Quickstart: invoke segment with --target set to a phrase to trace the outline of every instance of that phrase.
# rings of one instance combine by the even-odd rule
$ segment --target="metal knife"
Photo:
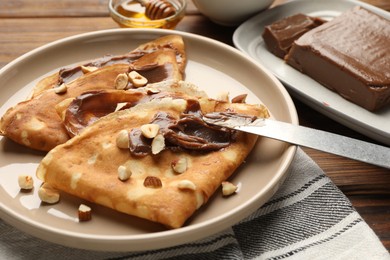
[[[224,118],[219,117],[221,113],[213,113],[204,115],[203,119],[207,124],[220,126],[236,130],[263,136],[297,145],[311,148],[349,158],[371,164],[390,169],[390,148],[383,146],[335,134],[324,131],[301,126],[274,120],[261,118],[254,119],[249,117],[242,118],[235,116],[228,116],[232,113],[223,113]]]

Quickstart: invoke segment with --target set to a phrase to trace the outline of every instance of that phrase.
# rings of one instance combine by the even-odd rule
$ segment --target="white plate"
[[[390,108],[389,106],[376,113],[370,112],[344,99],[337,94],[324,87],[309,77],[299,72],[285,63],[283,60],[275,56],[267,50],[261,35],[265,26],[285,17],[298,13],[302,13],[313,16],[321,17],[329,20],[356,5],[360,5],[389,19],[390,19],[390,13],[370,5],[354,0],[329,0],[325,1],[319,0],[296,0],[258,14],[239,26],[234,33],[233,37],[233,41],[236,47],[266,67],[285,84],[291,94],[310,106],[322,113],[339,122],[380,142],[390,145]]]
[[[35,170],[43,155],[20,146],[5,138],[0,137],[0,217],[16,227],[40,238],[64,245],[86,249],[118,251],[128,251],[145,250],[176,245],[202,238],[227,228],[251,213],[268,200],[276,191],[286,176],[288,168],[296,151],[296,147],[268,139],[261,139],[245,163],[232,178],[233,182],[242,184],[239,194],[224,200],[219,192],[189,220],[184,227],[174,230],[166,230],[159,225],[114,211],[94,204],[92,221],[81,223],[77,222],[77,209],[82,200],[69,196],[62,196],[60,203],[53,205],[41,205],[37,193],[40,182],[35,178],[35,189],[29,193],[21,192],[17,183],[18,174],[29,174],[35,177]],[[232,97],[237,94],[248,93],[248,103],[257,103],[261,101],[267,105],[275,118],[281,120],[297,124],[297,115],[293,102],[281,83],[263,67],[234,48],[207,38],[191,34],[165,30],[117,29],[79,35],[51,43],[26,54],[7,65],[0,72],[0,116],[8,108],[25,98],[37,80],[63,66],[109,54],[121,54],[133,49],[138,45],[164,35],[173,33],[182,35],[186,43],[189,62],[186,70],[187,80],[193,82],[213,96],[222,91],[229,91]]]

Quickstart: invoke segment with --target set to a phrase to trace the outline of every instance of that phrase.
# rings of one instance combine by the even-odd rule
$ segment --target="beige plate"
[[[35,175],[36,167],[44,154],[26,149],[0,136],[0,215],[3,220],[26,232],[43,239],[68,246],[86,249],[118,251],[128,251],[147,250],[176,245],[205,237],[227,228],[247,216],[267,201],[277,190],[286,176],[288,168],[296,151],[296,147],[265,138],[261,139],[244,165],[236,172],[231,181],[241,186],[239,194],[224,199],[218,191],[213,198],[192,217],[184,227],[174,230],[166,230],[159,225],[129,216],[95,205],[91,205],[93,209],[93,220],[81,224],[77,220],[77,209],[82,200],[65,195],[57,205],[41,205],[37,193],[40,182],[35,179],[35,189],[28,193],[20,191],[17,182],[18,175],[25,174]],[[7,108],[24,99],[38,79],[60,67],[109,54],[121,54],[133,49],[140,44],[163,35],[175,33],[182,35],[186,43],[189,61],[187,68],[186,80],[194,83],[214,97],[221,91],[229,91],[231,97],[248,92],[248,103],[257,103],[261,100],[269,109],[276,119],[297,124],[297,114],[291,98],[278,80],[261,66],[232,47],[204,37],[175,31],[161,30],[115,29],[84,34],[64,39],[44,46],[26,54],[7,65],[0,72],[0,115],[4,114]]]

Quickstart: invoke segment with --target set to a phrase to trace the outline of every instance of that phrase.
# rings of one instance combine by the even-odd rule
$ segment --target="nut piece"
[[[194,191],[196,190],[196,186],[192,181],[188,180],[181,180],[178,184],[178,188],[181,190],[190,190]]]
[[[242,94],[240,95],[239,95],[235,97],[231,100],[231,103],[246,103],[247,94]]]
[[[115,88],[119,90],[123,90],[126,89],[127,85],[129,81],[129,78],[127,74],[125,73],[120,73],[122,74],[118,74],[115,80]]]
[[[148,82],[147,78],[143,77],[142,75],[135,71],[132,71],[128,74],[130,82],[134,85],[133,86],[137,88],[145,86]]]
[[[145,124],[141,126],[141,131],[144,137],[148,138],[152,138],[156,137],[160,128],[161,127],[157,124]]]
[[[58,191],[53,188],[48,184],[47,183],[43,183],[41,187],[40,187],[38,191],[38,195],[41,200],[42,201],[51,204],[57,203],[59,201],[60,195]]]
[[[122,165],[118,167],[118,177],[121,181],[125,181],[129,179],[130,178],[132,174],[131,170],[127,167],[123,165]]]
[[[129,148],[129,134],[127,130],[121,130],[118,134],[116,138],[116,144],[118,148],[126,149]]]
[[[61,85],[54,88],[54,92],[57,94],[63,94],[67,92],[67,85],[64,83],[61,84]]]
[[[181,157],[176,160],[172,161],[171,165],[174,172],[179,173],[184,173],[187,169],[187,158],[185,157]]]
[[[81,69],[84,74],[86,74],[94,71],[98,69],[97,67],[91,66],[81,66]]]
[[[160,90],[152,87],[148,87],[144,89],[146,89],[146,92],[148,95],[157,94],[161,92]]]
[[[235,185],[227,181],[223,181],[225,182],[222,182],[222,192],[223,196],[229,196],[236,192],[238,187]]]
[[[144,181],[143,185],[146,187],[151,188],[160,188],[162,187],[162,183],[160,179],[158,177],[152,176],[147,176]]]
[[[216,100],[225,102],[229,102],[229,92],[225,91],[218,93],[217,98],[216,96]]]
[[[157,154],[164,150],[165,146],[165,139],[163,135],[162,134],[158,134],[153,140],[151,146],[152,154],[156,155]]]
[[[120,110],[121,110],[129,104],[126,102],[120,102],[118,103],[117,104],[117,105],[115,109],[115,112],[119,111]]]
[[[22,175],[18,176],[18,183],[20,188],[24,190],[29,190],[33,189],[34,185],[33,187],[34,182],[32,177],[28,175]]]
[[[81,204],[78,209],[78,218],[80,222],[83,221],[87,221],[91,220],[92,215],[91,214],[91,208],[89,206],[82,204]]]

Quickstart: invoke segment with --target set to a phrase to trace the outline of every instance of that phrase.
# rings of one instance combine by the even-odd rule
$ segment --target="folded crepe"
[[[115,82],[117,75],[131,71],[136,71],[147,79],[149,83],[157,82],[171,79],[178,80],[183,79],[183,75],[177,61],[177,51],[168,48],[166,49],[162,48],[143,55],[139,58],[129,64],[122,64],[122,63],[105,66],[83,75],[78,78],[63,85],[41,91],[39,94],[28,100],[20,103],[6,111],[0,122],[0,134],[5,136],[20,144],[37,150],[46,151],[50,150],[59,144],[66,142],[70,137],[63,124],[61,118],[57,113],[55,107],[60,103],[67,99],[76,97],[85,92],[106,89],[116,89]],[[63,93],[56,93],[61,86],[66,86],[66,91]]]
[[[115,64],[129,64],[137,60],[146,54],[162,50],[167,50],[169,49],[174,51],[176,57],[176,61],[178,65],[179,72],[184,76],[187,59],[184,41],[181,36],[175,35],[168,35],[150,41],[140,45],[135,49],[124,55],[107,55],[103,57],[95,59],[95,60],[71,67],[64,68],[53,74],[39,81],[30,94],[29,99],[37,96],[45,90],[53,88],[62,84],[63,83],[68,83],[95,69]]]
[[[202,114],[214,112],[233,112],[251,116],[268,117],[268,111],[264,106],[224,102],[208,99],[198,102],[198,98],[186,97],[170,98],[156,99],[146,103],[139,104],[131,108],[114,112],[101,118],[87,127],[79,134],[65,143],[57,146],[48,153],[41,162],[37,170],[37,177],[54,188],[92,202],[111,208],[115,210],[162,224],[170,228],[178,228],[184,225],[187,219],[198,209],[206,203],[222,182],[226,180],[244,160],[255,144],[256,136],[206,125],[201,119]],[[151,125],[159,125],[158,131],[152,135],[144,128]],[[119,177],[125,172],[131,176],[127,180]]]

